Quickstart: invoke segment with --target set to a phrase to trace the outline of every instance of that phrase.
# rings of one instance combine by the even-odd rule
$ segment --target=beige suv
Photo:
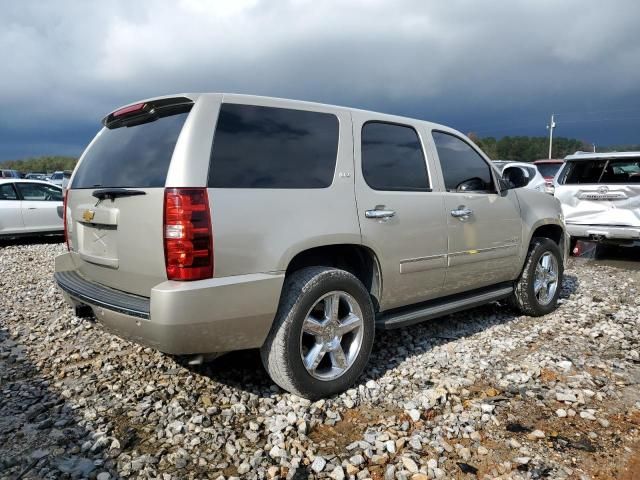
[[[55,279],[78,316],[92,316],[116,334],[170,354],[189,355],[195,363],[211,354],[259,347],[266,370],[280,387],[310,399],[345,390],[358,378],[367,363],[376,329],[396,328],[496,300],[507,299],[523,313],[538,316],[554,310],[558,298],[568,243],[558,201],[548,195],[522,188],[517,178],[507,185],[477,146],[455,130],[424,121],[340,107],[279,99],[228,94],[188,94],[147,100],[121,108],[103,118],[104,126],[83,154],[71,178],[64,209],[68,252],[56,258]]]

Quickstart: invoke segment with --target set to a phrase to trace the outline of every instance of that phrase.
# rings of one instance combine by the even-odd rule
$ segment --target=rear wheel
[[[557,244],[548,238],[534,238],[531,243],[523,271],[514,286],[514,292],[511,298],[512,305],[526,315],[535,316],[542,316],[556,309],[563,276],[562,254]]]
[[[374,337],[374,311],[368,292],[358,279],[346,271],[324,267],[308,267],[293,273],[286,279],[277,315],[267,339],[260,351],[263,363],[274,382],[284,389],[303,397],[315,399],[346,390],[359,376],[367,363]]]

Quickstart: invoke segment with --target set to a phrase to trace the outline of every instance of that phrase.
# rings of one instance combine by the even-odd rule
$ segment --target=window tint
[[[495,190],[489,165],[484,160],[470,145],[453,135],[441,132],[434,131],[433,136],[443,173],[446,191],[475,191],[494,192]]]
[[[61,189],[52,185],[39,184],[33,183],[18,183],[16,185],[24,201],[62,201],[63,197]]]
[[[371,188],[378,190],[407,191],[429,191],[429,183],[424,156],[418,136],[415,130],[410,127],[380,122],[367,122],[362,129],[362,167],[364,179]]]
[[[100,133],[80,164],[74,178],[72,188],[117,187],[134,187],[143,188],[164,187],[171,158],[180,132],[188,115],[188,111],[167,116],[161,116],[155,120],[131,126],[123,126],[111,129],[106,128]],[[59,178],[64,174],[60,173]]]
[[[324,188],[331,185],[334,175],[338,145],[338,120],[334,114],[268,107],[233,104],[223,104],[219,116],[212,151],[208,187],[231,188]]]
[[[589,160],[569,161],[560,181],[563,184],[615,184],[640,183],[640,159],[628,159],[614,160],[598,159],[596,160]]]
[[[562,165],[562,163],[551,163],[547,164],[537,164],[537,167],[541,174],[545,177],[554,177]]]
[[[11,183],[8,183],[0,185],[0,200],[17,200],[17,195]]]

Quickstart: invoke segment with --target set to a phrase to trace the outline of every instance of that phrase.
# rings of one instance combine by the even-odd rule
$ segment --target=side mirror
[[[502,174],[502,177],[509,189],[521,188],[526,186],[530,180],[523,169],[516,166],[505,168]]]

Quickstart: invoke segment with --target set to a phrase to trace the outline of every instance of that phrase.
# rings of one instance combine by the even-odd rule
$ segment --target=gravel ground
[[[543,318],[517,316],[505,306],[494,304],[401,330],[378,333],[369,368],[354,388],[337,397],[312,403],[281,391],[270,382],[255,351],[232,353],[202,367],[188,367],[172,358],[119,339],[91,322],[75,318],[52,282],[53,257],[65,249],[62,243],[0,245],[0,478],[183,478],[349,478],[366,479],[489,478],[640,478],[640,339],[640,272],[572,260],[565,278],[559,310]]]

